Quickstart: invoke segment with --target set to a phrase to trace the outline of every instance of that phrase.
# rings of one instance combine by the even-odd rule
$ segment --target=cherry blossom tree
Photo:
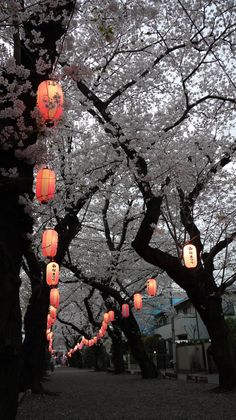
[[[104,8],[96,7],[92,2],[87,5],[86,18],[80,17],[81,48],[79,52],[80,61],[87,62],[93,70],[93,76],[88,84],[73,72],[73,78],[81,95],[81,102],[104,130],[110,138],[111,145],[117,155],[126,157],[128,166],[142,194],[147,208],[147,212],[133,245],[142,258],[163,270],[186,291],[207,326],[211,338],[213,352],[220,376],[220,387],[225,388],[235,387],[236,373],[235,359],[229,333],[222,316],[221,295],[234,280],[232,272],[227,275],[226,265],[216,273],[214,263],[226,249],[228,261],[235,235],[232,205],[227,208],[227,230],[221,230],[221,235],[208,235],[223,206],[217,196],[219,190],[225,197],[225,188],[231,188],[227,192],[233,205],[234,199],[234,174],[229,164],[234,161],[235,147],[234,126],[235,88],[232,71],[234,64],[235,34],[234,20],[235,16],[233,2],[223,1],[204,2],[160,1],[157,9],[152,2],[104,2]],[[166,224],[175,247],[171,253],[149,246],[156,223]],[[198,248],[198,266],[194,271],[182,266],[181,249],[187,239]],[[214,220],[201,217],[200,208],[214,204]],[[70,64],[74,58],[65,56],[65,63]],[[204,217],[209,217],[209,212],[205,211]]]

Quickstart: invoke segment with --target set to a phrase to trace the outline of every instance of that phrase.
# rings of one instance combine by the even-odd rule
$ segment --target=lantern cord
[[[72,19],[75,11],[76,1],[76,0],[74,1],[74,5],[72,11],[68,20],[66,28],[62,38],[61,43],[59,48],[59,52],[57,57],[53,66],[52,73],[52,74],[55,73],[56,69],[60,56],[62,52],[63,47],[68,30]]]

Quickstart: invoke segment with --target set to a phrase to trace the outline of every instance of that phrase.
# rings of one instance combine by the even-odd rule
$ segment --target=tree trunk
[[[120,327],[124,333],[128,341],[132,354],[136,360],[140,367],[143,379],[157,378],[159,372],[153,362],[149,358],[145,350],[144,345],[142,341],[139,327],[131,311],[130,312],[130,316],[127,318],[120,318],[118,321]]]
[[[24,385],[23,385],[25,389],[30,388],[34,394],[43,392],[43,388],[41,382],[43,376],[45,372],[45,363],[47,342],[46,337],[46,329],[49,300],[49,287],[44,283],[33,292],[32,297],[26,313],[24,322],[25,328],[25,339],[23,344],[24,358],[24,369],[23,373]]]
[[[221,297],[213,296],[208,298],[204,311],[202,308],[197,308],[208,330],[211,341],[213,356],[216,365],[219,373],[219,384],[220,388],[227,390],[233,389],[236,385],[236,357],[230,333],[224,318],[222,307]]]
[[[1,281],[0,294],[0,356],[1,360],[0,373],[0,415],[1,419],[11,420],[15,418],[18,401],[20,370],[22,361],[21,314],[19,300],[20,277],[19,276],[22,258],[24,240],[26,232],[31,232],[31,220],[29,216],[24,213],[24,207],[19,204],[19,195],[24,191],[28,191],[31,189],[32,177],[32,170],[26,169],[23,163],[18,168],[20,179],[1,177],[1,193],[2,197],[0,205],[0,277]],[[2,168],[16,167],[16,161],[13,154],[1,151],[0,166]],[[26,175],[26,182],[21,178],[23,171]]]
[[[115,324],[113,321],[113,332],[109,331],[109,336],[111,337],[112,341],[111,351],[112,353],[112,361],[114,366],[115,374],[120,374],[124,372],[125,368],[123,356],[124,352],[123,351],[122,334],[120,330]]]

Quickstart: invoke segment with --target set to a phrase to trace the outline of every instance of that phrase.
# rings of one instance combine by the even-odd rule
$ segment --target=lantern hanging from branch
[[[78,349],[81,350],[83,349],[84,343],[81,341],[78,346]]]
[[[134,297],[134,308],[137,310],[141,310],[142,308],[142,295],[138,293],[135,293],[133,299]]]
[[[52,229],[48,229],[43,232],[42,241],[42,250],[43,256],[48,257],[53,257],[55,256],[57,252],[58,240],[58,232]]]
[[[47,319],[47,329],[50,329],[53,323],[53,319],[51,318],[50,314],[48,314]]]
[[[111,310],[108,312],[110,321],[113,322],[115,318],[115,315],[113,310]]]
[[[47,336],[47,340],[50,341],[53,339],[53,332],[52,331],[48,333]]]
[[[155,279],[148,279],[146,285],[147,283],[147,294],[150,296],[156,296],[157,290],[157,283]]]
[[[55,288],[52,288],[50,291],[50,303],[53,307],[58,308],[59,306],[59,300],[60,296],[59,294],[59,290]]]
[[[107,323],[111,320],[110,319],[109,313],[105,312],[107,313],[104,313],[104,318],[103,318],[105,323]]]
[[[108,325],[105,321],[104,321],[103,320],[101,328],[102,327],[106,332]]]
[[[55,307],[51,305],[50,304],[49,310],[50,316],[54,321],[55,323],[57,311]]]
[[[183,255],[184,265],[188,268],[195,268],[197,265],[197,251],[195,246],[191,244],[186,244],[183,248]]]
[[[39,84],[37,92],[37,107],[39,111],[41,117],[42,123],[49,127],[55,126],[60,119],[62,115],[63,111],[63,92],[61,86],[56,81],[50,80],[45,80]]]
[[[55,172],[46,168],[45,168],[38,171],[36,179],[36,198],[43,204],[47,203],[49,200],[53,199],[55,191],[55,183],[56,181]]]
[[[55,286],[58,284],[59,278],[59,265],[55,262],[50,262],[46,267],[46,281],[49,286]]]
[[[127,304],[122,304],[122,317],[124,318],[128,318],[129,316],[129,305]]]

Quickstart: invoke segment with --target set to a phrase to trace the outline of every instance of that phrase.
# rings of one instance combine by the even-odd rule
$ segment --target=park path
[[[57,396],[27,394],[23,400],[18,410],[17,420],[132,420],[236,420],[236,393],[218,394],[212,392],[212,386],[208,384],[190,383],[167,379],[160,379],[144,380],[138,375],[116,375],[104,372],[98,372],[65,367],[55,369],[48,382],[44,382],[47,390],[60,392]]]

